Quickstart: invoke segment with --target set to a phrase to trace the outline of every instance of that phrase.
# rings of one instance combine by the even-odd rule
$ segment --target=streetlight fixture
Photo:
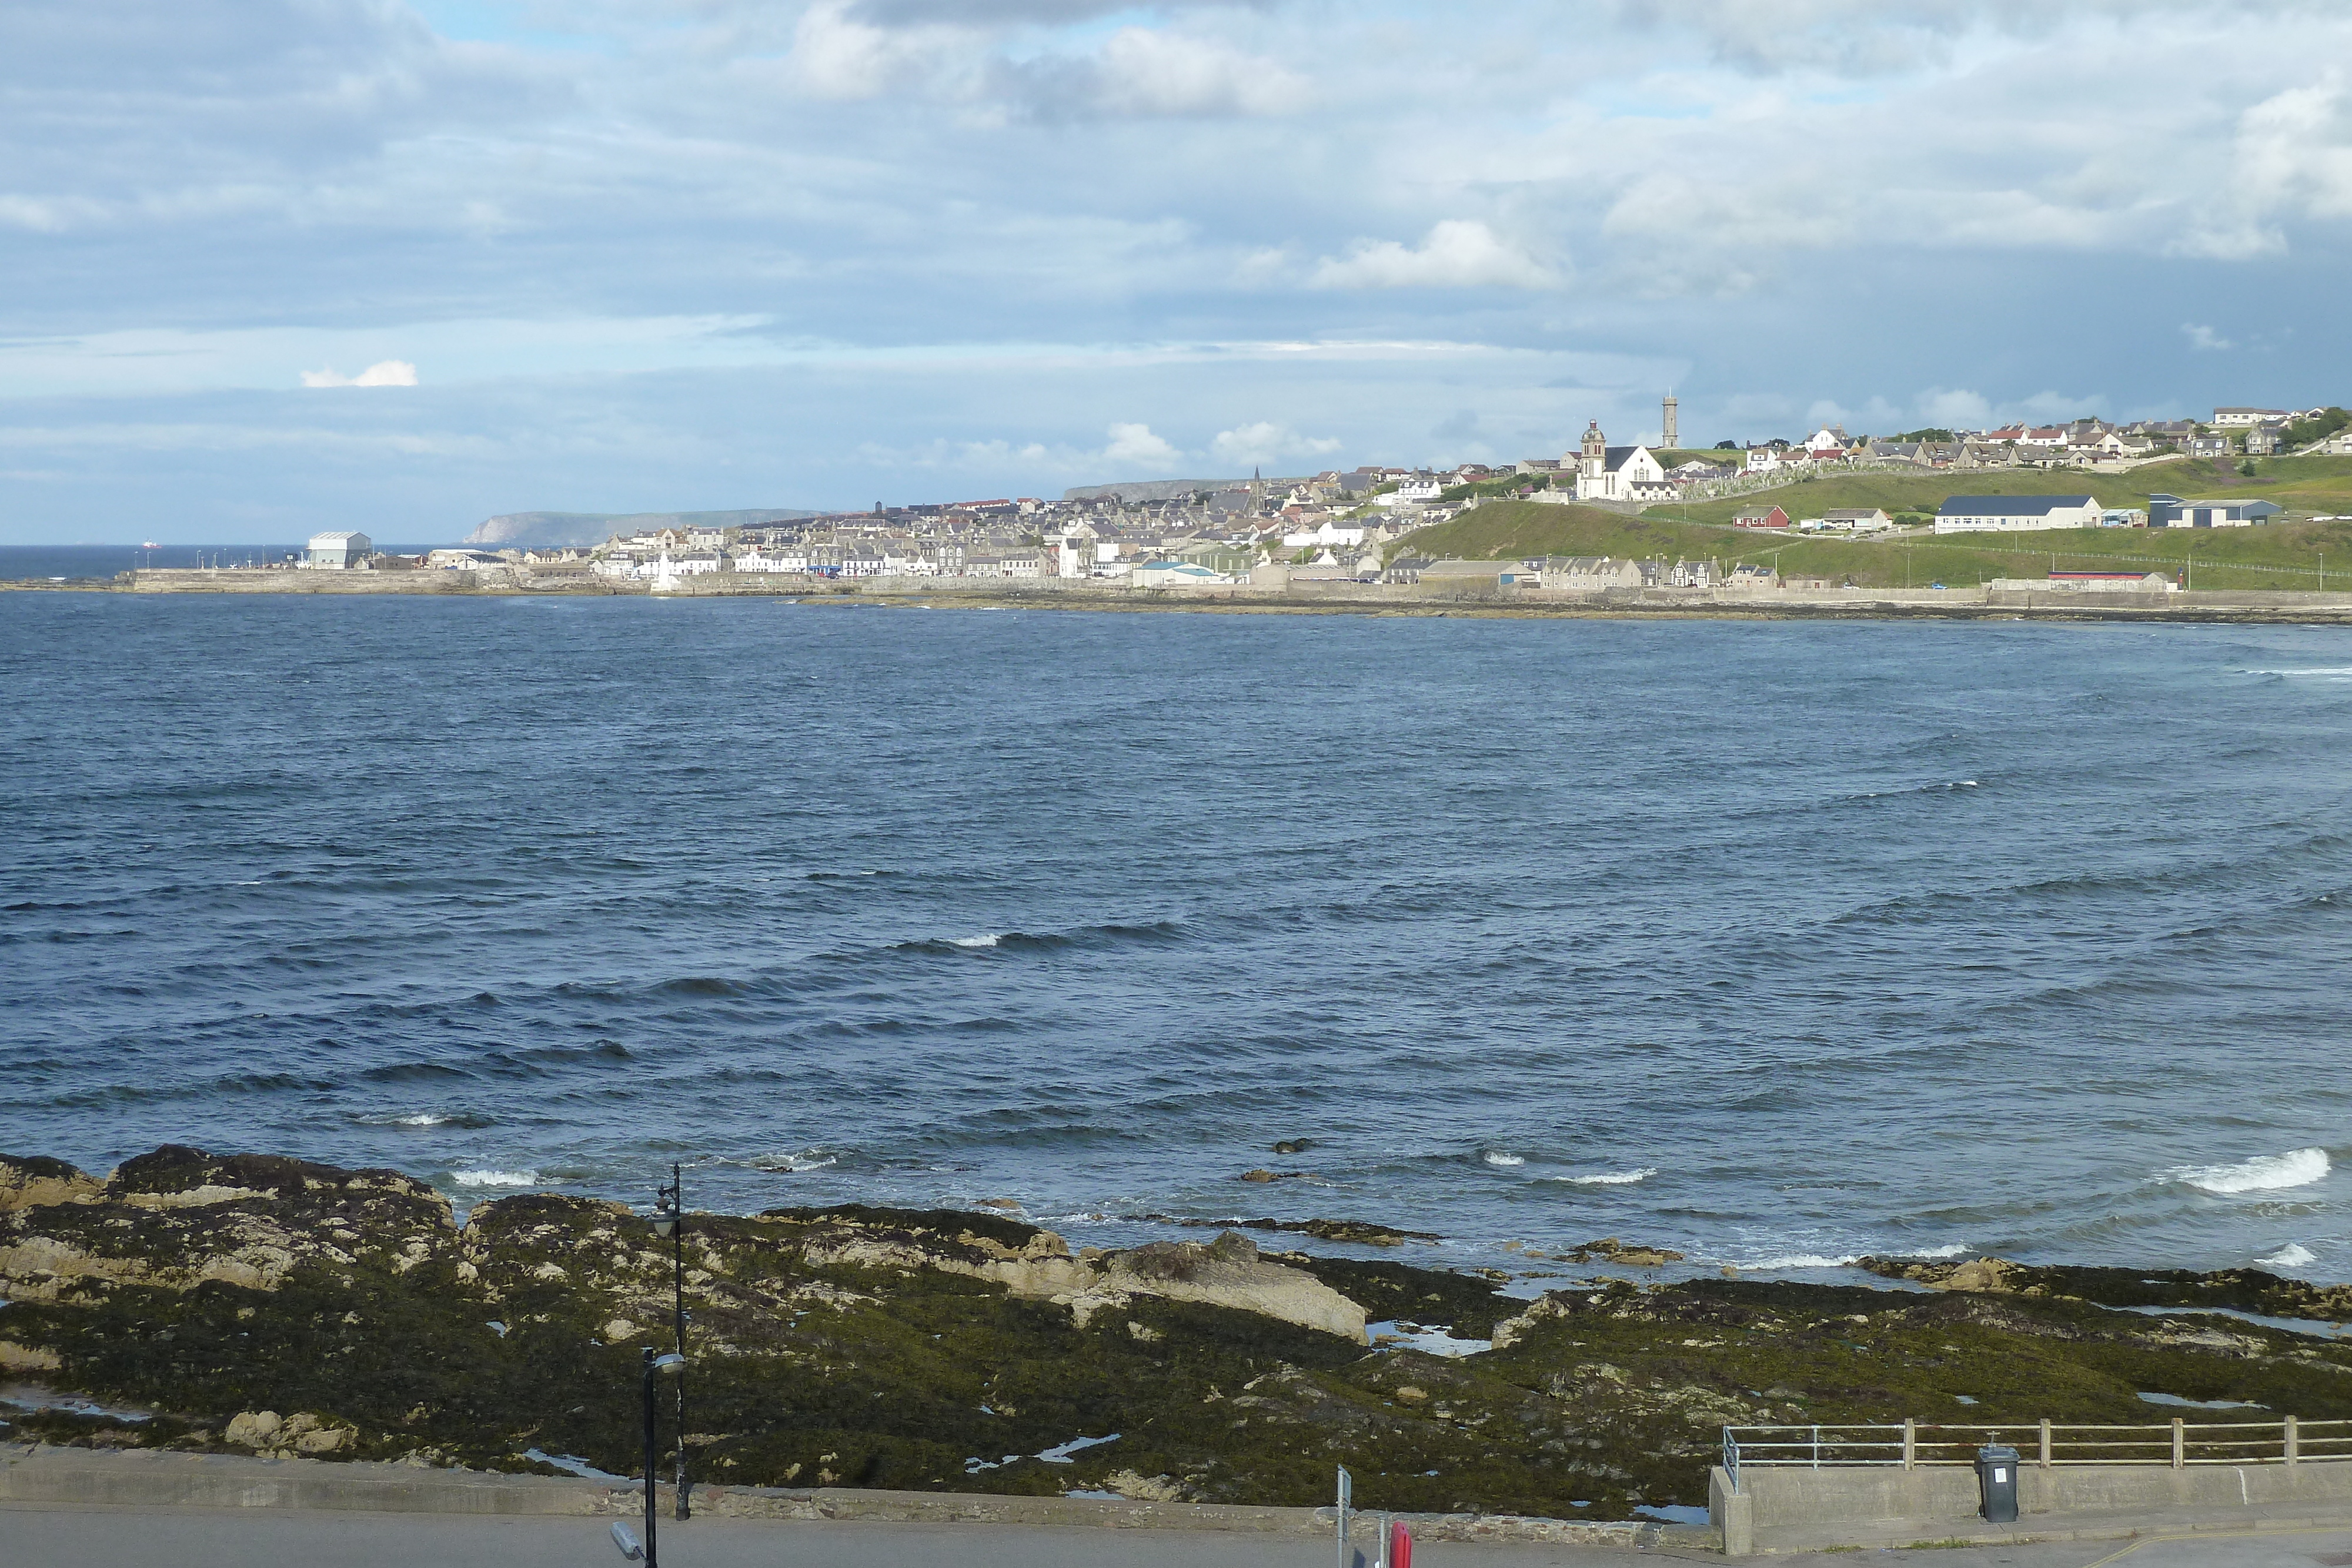
[[[677,1353],[658,1354],[651,1346],[642,1347],[643,1367],[642,1382],[645,1492],[644,1537],[641,1554],[646,1568],[657,1568],[656,1531],[656,1381],[662,1375],[681,1375],[687,1360]],[[615,1540],[626,1555],[627,1547],[616,1530]]]
[[[656,1237],[672,1241],[674,1270],[674,1359],[677,1363],[676,1397],[678,1438],[675,1467],[676,1516],[681,1521],[690,1518],[685,1444],[687,1419],[684,1365],[686,1314],[683,1304],[683,1224],[681,1166],[674,1162],[672,1183],[656,1188],[656,1203],[652,1223]]]

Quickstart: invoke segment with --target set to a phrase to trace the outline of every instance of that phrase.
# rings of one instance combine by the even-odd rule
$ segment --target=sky
[[[2304,0],[1590,0],[1586,3],[998,0],[10,0],[0,20],[0,543],[292,541],[323,527],[439,543],[500,512],[837,507],[1058,493],[1082,483],[1558,456],[1596,419],[1613,443],[1655,438],[1671,389],[1685,444],[2093,414],[2122,418],[2352,402],[2352,6]]]

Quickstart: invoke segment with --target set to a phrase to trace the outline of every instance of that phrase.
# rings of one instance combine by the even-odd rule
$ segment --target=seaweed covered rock
[[[764,1217],[801,1228],[803,1256],[810,1263],[938,1270],[1000,1283],[1017,1297],[1046,1300],[1069,1309],[1081,1328],[1097,1313],[1144,1296],[1229,1307],[1365,1343],[1365,1309],[1309,1273],[1259,1256],[1255,1244],[1231,1229],[1212,1243],[1155,1242],[1129,1250],[1072,1255],[1065,1239],[1055,1233],[1003,1218],[947,1211],[894,1211],[846,1206],[828,1210],[771,1210]]]
[[[533,1469],[532,1452],[573,1456],[619,1474],[637,1466],[640,1349],[669,1344],[680,1267],[688,1316],[686,1434],[665,1427],[703,1480],[1051,1494],[1076,1489],[1244,1503],[1317,1504],[1343,1463],[1365,1507],[1624,1519],[1637,1503],[1700,1503],[1722,1425],[1811,1421],[2133,1422],[2152,1416],[2141,1395],[2242,1402],[2313,1418],[2352,1417],[2352,1347],[2231,1318],[2115,1310],[2124,1271],[2002,1270],[2000,1290],[1952,1288],[1960,1271],[1886,1290],[1727,1279],[1648,1286],[1597,1281],[1526,1302],[1496,1293],[1497,1278],[1391,1261],[1261,1252],[1246,1235],[1074,1254],[1059,1236],[1003,1215],[860,1207],[689,1216],[675,1246],[621,1204],[527,1194],[478,1206],[460,1228],[438,1194],[400,1175],[167,1147],[99,1180],[53,1162],[0,1161],[0,1354],[19,1375],[154,1413],[144,1423],[57,1412],[12,1417],[16,1434],[50,1440]],[[2267,1276],[2142,1276],[2135,1290],[2280,1305],[2297,1286]],[[1448,1331],[1446,1355],[1363,1340],[1367,1316]]]
[[[2204,1273],[2085,1266],[2022,1264],[1993,1257],[1962,1260],[1865,1257],[1857,1265],[1880,1276],[1918,1283],[1935,1290],[2011,1292],[2040,1297],[2069,1297],[2113,1307],[2216,1308],[2285,1318],[2339,1322],[2352,1317],[2352,1285],[2317,1285],[2253,1269],[2232,1269]]]
[[[300,1263],[318,1260],[346,1269],[364,1256],[381,1258],[396,1269],[429,1254],[452,1231],[449,1203],[425,1184],[392,1171],[348,1171],[277,1156],[244,1155],[218,1158],[184,1147],[170,1145],[127,1162],[101,1185],[60,1162],[8,1159],[5,1171],[33,1173],[12,1186],[19,1200],[0,1211],[0,1276],[18,1300],[54,1301],[77,1291],[133,1284],[185,1291],[211,1280],[266,1291],[277,1289]]]
[[[86,1201],[98,1196],[104,1185],[65,1161],[43,1156],[11,1157],[0,1155],[0,1212],[34,1206]]]

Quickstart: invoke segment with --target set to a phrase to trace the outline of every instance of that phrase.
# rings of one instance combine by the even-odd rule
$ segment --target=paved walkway
[[[213,1509],[152,1509],[0,1503],[0,1568],[255,1568],[255,1564],[346,1568],[622,1568],[606,1520],[584,1518],[467,1518],[434,1515]],[[698,1521],[679,1524],[664,1520],[658,1540],[668,1568],[1330,1568],[1332,1542],[1244,1533],[854,1521]],[[1780,1568],[2300,1568],[2352,1563],[2352,1528],[2336,1527],[2093,1542],[2004,1543],[1956,1549],[1852,1551],[1755,1559]],[[1418,1568],[1631,1568],[1637,1563],[1725,1562],[1714,1552],[1673,1547],[1632,1551],[1551,1546],[1430,1543],[1416,1550]]]

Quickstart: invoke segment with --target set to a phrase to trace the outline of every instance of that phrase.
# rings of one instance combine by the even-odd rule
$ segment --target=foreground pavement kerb
[[[0,1448],[0,1503],[182,1509],[240,1509],[510,1516],[635,1517],[644,1508],[638,1483],[418,1468],[399,1464],[264,1458],[142,1449],[102,1450],[20,1444]],[[1078,1498],[874,1490],[696,1486],[691,1493],[696,1516],[721,1520],[785,1520],[1231,1532],[1332,1538],[1334,1510]],[[1712,1548],[1713,1530],[1642,1522],[1592,1522],[1496,1515],[1400,1515],[1423,1541],[1515,1542],[1637,1549],[1665,1543]],[[1355,1529],[1369,1532],[1379,1515],[1359,1511]],[[667,1517],[672,1489],[661,1486],[659,1508]]]
[[[144,1509],[0,1502],[0,1563],[32,1565],[96,1563],[113,1568],[250,1568],[253,1563],[314,1563],[352,1568],[565,1568],[619,1563],[604,1521],[587,1518],[477,1516],[254,1509]],[[946,1524],[697,1520],[682,1525],[665,1521],[658,1535],[663,1561],[676,1568],[898,1568],[935,1563],[962,1568],[1331,1568],[1330,1537],[1211,1531],[1076,1530],[1007,1525],[982,1530]],[[2006,1542],[1995,1545],[1775,1557],[1789,1568],[2302,1568],[2352,1556],[2352,1531],[2280,1531],[2253,1536],[2228,1533],[2092,1543]],[[1417,1559],[1431,1568],[1647,1568],[1661,1562],[1720,1563],[1712,1553],[1673,1547],[1625,1548],[1490,1542],[1425,1544]]]

